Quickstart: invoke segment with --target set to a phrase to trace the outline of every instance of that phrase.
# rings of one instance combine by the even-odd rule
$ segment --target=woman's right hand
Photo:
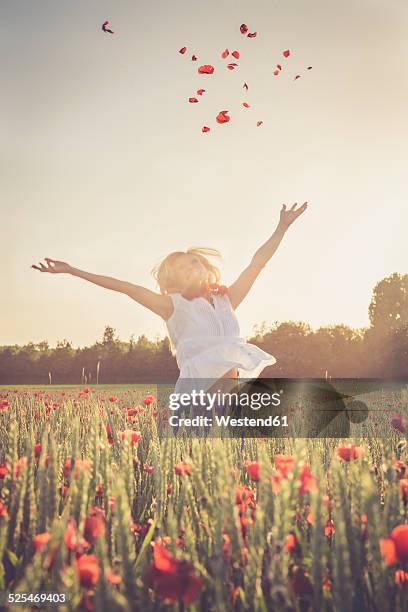
[[[31,267],[40,271],[41,272],[48,272],[57,274],[58,273],[69,273],[72,269],[70,265],[67,263],[60,261],[53,260],[49,258],[44,258],[48,265],[48,267],[44,265],[41,261],[40,264],[41,268],[33,264]]]

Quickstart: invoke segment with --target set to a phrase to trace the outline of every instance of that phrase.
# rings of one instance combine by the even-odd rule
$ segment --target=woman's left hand
[[[299,209],[295,210],[297,203],[296,203],[288,210],[286,210],[286,206],[284,203],[280,212],[280,220],[279,224],[284,227],[287,228],[306,210],[307,206],[307,202],[305,202]]]

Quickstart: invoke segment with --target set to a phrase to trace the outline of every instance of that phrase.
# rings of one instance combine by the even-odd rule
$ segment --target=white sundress
[[[179,293],[170,293],[173,302],[174,310],[170,318],[165,321],[168,332],[175,350],[177,363],[180,370],[180,375],[175,388],[175,392],[187,391],[189,386],[188,382],[200,380],[200,388],[206,390],[232,368],[238,368],[240,378],[247,379],[252,379],[257,377],[265,367],[276,363],[276,358],[255,345],[248,343],[240,335],[239,323],[227,294],[223,296],[213,295],[213,307],[205,297],[198,297],[191,300],[186,299]]]

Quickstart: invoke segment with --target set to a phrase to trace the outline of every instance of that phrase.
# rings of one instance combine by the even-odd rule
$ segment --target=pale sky
[[[0,345],[48,340],[53,347],[63,337],[82,347],[101,339],[106,323],[114,327],[122,340],[145,333],[149,338],[166,333],[163,320],[127,297],[70,276],[43,274],[29,267],[46,257],[62,260],[85,271],[114,277],[156,289],[149,269],[169,252],[195,245],[218,248],[224,256],[223,283],[230,284],[276,227],[282,203],[309,202],[308,211],[294,224],[238,311],[242,335],[249,336],[255,323],[294,320],[319,325],[342,323],[355,327],[368,326],[368,306],[375,283],[392,272],[407,273],[408,184],[406,178],[408,151],[408,6],[406,0],[337,0],[233,1],[149,0],[144,2],[22,0],[2,4],[0,30],[1,97],[0,163],[2,250]],[[229,72],[219,54],[226,48],[240,50],[239,68]],[[229,109],[231,122],[220,126],[214,121],[217,112]],[[197,75],[198,65],[214,64],[214,76]],[[258,38],[242,37],[238,27],[245,21]],[[207,90],[197,105],[187,101],[200,86]],[[103,33],[100,26],[107,18],[115,35]],[[278,78],[272,74],[277,62],[284,67]],[[203,124],[211,126],[210,134],[201,134]],[[292,50],[289,59],[281,57],[284,49]],[[250,86],[247,94],[241,89],[244,81]],[[187,45],[186,56],[177,52]],[[189,61],[194,52],[199,62]]]

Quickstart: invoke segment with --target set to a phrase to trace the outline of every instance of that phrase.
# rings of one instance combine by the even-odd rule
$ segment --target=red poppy
[[[151,394],[147,394],[143,400],[143,402],[145,405],[149,405],[155,401],[155,397]]]
[[[44,548],[51,538],[51,534],[47,532],[43,532],[45,533],[37,534],[33,539],[33,544],[36,551],[37,552],[43,548]]]
[[[295,460],[293,456],[276,454],[274,457],[275,466],[283,477],[286,478],[288,477],[289,473],[293,472],[295,465]]]
[[[0,502],[0,517],[3,517],[1,516],[7,517],[8,515],[8,510],[6,505],[1,501]]]
[[[251,480],[258,482],[260,478],[260,462],[247,462],[246,465],[247,472]]]
[[[153,473],[154,469],[154,467],[147,464],[144,464],[143,469],[143,471],[150,474]]]
[[[190,97],[188,101],[190,102],[188,103],[198,103],[198,99],[194,97]]]
[[[283,50],[283,55],[285,58],[289,57],[290,53],[290,50],[285,50],[284,52]]]
[[[205,89],[198,89],[196,93],[201,96],[205,91]]]
[[[17,460],[15,467],[15,476],[17,479],[23,470],[27,465],[27,458],[25,457],[21,457],[21,458]]]
[[[408,478],[404,478],[399,480],[401,497],[405,506],[408,504]]]
[[[284,549],[287,552],[292,553],[296,552],[299,548],[299,546],[297,538],[295,534],[293,533],[289,533],[286,538]]]
[[[187,47],[182,47],[179,51],[179,53],[184,54],[186,53],[187,49]]]
[[[198,68],[198,73],[201,74],[213,74],[214,72],[214,66],[210,65],[203,65]]]
[[[242,34],[246,34],[248,31],[248,26],[245,24],[241,24],[240,29],[240,31]]]
[[[172,485],[170,482],[167,486],[167,489],[166,490],[168,495],[170,495],[172,492]]]
[[[230,111],[220,111],[216,118],[217,123],[222,124],[227,122],[230,121],[230,117],[226,114]]]
[[[226,59],[224,58],[228,57],[229,53],[229,51],[230,50],[226,49],[222,52],[221,57],[222,59]]]
[[[116,585],[120,583],[122,579],[121,580],[121,576],[117,574],[111,569],[109,569],[105,574],[106,580],[112,584]]]
[[[94,555],[81,555],[77,560],[76,565],[80,583],[82,587],[90,588],[94,587],[97,583],[100,575],[100,569],[97,557]]]
[[[192,603],[196,599],[203,584],[202,580],[193,573],[193,566],[185,560],[179,560],[174,557],[162,546],[157,541],[154,546],[153,555],[153,563],[150,570],[150,576],[154,584],[156,592],[159,596],[169,602],[177,602],[181,600],[186,604]]]
[[[7,474],[7,465],[5,464],[0,464],[0,479],[4,479]]]
[[[332,519],[328,519],[324,530],[325,536],[330,537],[334,535],[335,531],[335,529],[334,524]]]
[[[0,410],[4,411],[8,410],[9,404],[8,400],[0,400]]]
[[[117,396],[111,395],[113,396],[109,396],[109,398],[108,398],[111,403],[113,403],[117,401],[118,400]]]
[[[356,459],[364,454],[364,449],[355,445],[351,445],[339,447],[336,452],[338,458],[344,461],[348,462]]]
[[[314,493],[318,492],[317,482],[315,478],[311,473],[308,465],[304,464],[301,469],[299,477],[301,483],[298,492],[300,496],[307,492]]]
[[[381,552],[387,565],[392,565],[398,562],[404,564],[408,562],[408,524],[402,524],[394,528],[391,532],[388,538],[380,539],[379,543]]]
[[[105,525],[103,517],[103,512],[101,511],[94,515],[87,516],[85,519],[84,528],[84,536],[85,540],[93,545],[99,536],[104,535],[105,531]]]
[[[137,444],[141,437],[141,432],[139,431],[130,430],[126,430],[121,432],[121,438],[123,442],[126,438],[130,442],[131,446],[135,446],[135,444]]]
[[[191,474],[191,467],[189,464],[185,463],[179,463],[174,466],[174,468],[175,474],[180,476],[189,475]]]
[[[40,457],[42,449],[42,444],[40,443],[36,444],[35,443],[34,450],[34,455],[37,460]]]
[[[248,33],[247,36],[249,38],[255,38],[257,36],[257,32],[252,32],[254,33]]]

